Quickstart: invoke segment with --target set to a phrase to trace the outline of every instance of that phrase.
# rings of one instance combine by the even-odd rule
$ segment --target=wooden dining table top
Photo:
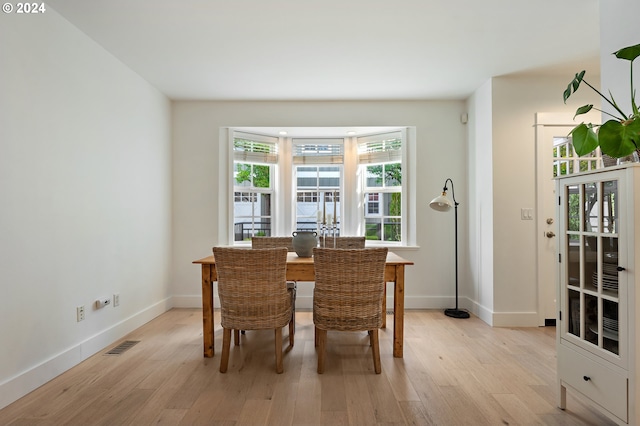
[[[386,265],[413,265],[414,262],[403,258],[393,252],[389,251],[387,254]],[[313,264],[313,257],[300,257],[294,252],[287,252],[287,264],[298,264],[302,265],[309,264]],[[192,262],[194,264],[215,264],[215,259],[213,254],[206,257]]]

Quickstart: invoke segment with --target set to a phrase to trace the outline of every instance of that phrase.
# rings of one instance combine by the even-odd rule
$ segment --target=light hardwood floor
[[[215,336],[216,353],[213,359],[202,357],[202,314],[198,309],[173,309],[122,339],[141,341],[120,356],[104,355],[118,342],[0,411],[0,425],[167,425],[190,424],[227,425],[383,425],[402,424],[425,425],[607,425],[614,424],[569,394],[567,411],[556,408],[556,360],[554,328],[493,328],[474,317],[464,320],[445,317],[441,311],[406,311],[404,359],[392,358],[392,329],[380,330],[382,374],[375,375],[366,333],[328,333],[325,374],[317,375],[311,312],[298,311],[295,346],[284,355],[284,374],[276,374],[272,331],[250,331],[243,337],[241,346],[232,346],[228,373],[218,372],[222,333],[217,316]]]

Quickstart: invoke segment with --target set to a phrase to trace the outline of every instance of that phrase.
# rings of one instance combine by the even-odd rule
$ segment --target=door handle
[[[555,233],[551,231],[549,231],[545,233],[545,235],[547,238],[551,238],[555,237]]]

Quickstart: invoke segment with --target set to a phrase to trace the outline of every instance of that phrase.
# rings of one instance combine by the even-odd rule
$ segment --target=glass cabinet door
[[[564,332],[566,337],[589,347],[596,347],[608,354],[620,356],[618,319],[620,314],[618,278],[618,179],[599,181],[572,183],[563,186],[563,223],[565,263],[562,292],[563,305],[567,315]]]

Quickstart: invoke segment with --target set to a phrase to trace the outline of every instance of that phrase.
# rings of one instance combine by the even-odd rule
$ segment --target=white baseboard
[[[172,298],[167,298],[152,305],[135,314],[88,338],[74,346],[27,370],[0,384],[0,410],[78,364],[158,316],[172,308]]]
[[[453,298],[423,297],[407,297],[405,300],[405,309],[445,309],[455,302]],[[172,297],[172,307],[177,308],[202,308],[202,299],[200,295],[183,295]],[[313,308],[313,299],[312,295],[301,295],[299,292],[296,301],[296,309],[309,310]],[[388,309],[393,309],[393,296],[387,296],[387,305]],[[220,306],[218,297],[214,295],[214,307]]]
[[[471,311],[490,326],[499,327],[539,327],[539,317],[537,312],[496,312],[487,308],[486,307],[475,302],[472,302],[472,307]]]
[[[472,313],[491,326],[500,327],[537,327],[539,319],[537,312],[495,312],[465,297],[460,297],[458,302],[461,309],[465,309]],[[455,298],[451,296],[440,297],[428,296],[405,296],[405,309],[443,309],[455,307]],[[201,295],[184,295],[180,296],[174,296],[172,300],[172,306],[182,308],[202,308],[202,302]],[[312,310],[313,306],[313,298],[311,294],[302,294],[299,287],[296,303],[296,309],[303,311]],[[387,310],[393,309],[393,298],[392,294],[393,288],[389,285],[387,295]],[[214,295],[214,306],[220,306],[218,297]]]
[[[539,316],[537,312],[493,312],[493,321],[492,325],[496,327],[539,327]]]
[[[172,307],[177,308],[202,308],[202,297],[199,293],[198,295],[180,295],[172,297]],[[216,306],[220,306],[219,301],[217,297],[215,297],[214,304]]]
[[[455,306],[455,299],[451,297],[415,296],[405,297],[405,309],[445,309]],[[181,295],[172,297],[172,307],[179,308],[202,308],[202,300],[201,295]],[[313,296],[310,294],[302,294],[299,290],[296,301],[296,308],[302,310],[311,310],[313,306]],[[393,309],[393,301],[392,288],[387,292],[387,309]],[[467,299],[460,298],[459,302],[461,308],[467,309],[467,306],[471,305]],[[214,306],[218,307],[220,306],[218,297],[214,295]]]

